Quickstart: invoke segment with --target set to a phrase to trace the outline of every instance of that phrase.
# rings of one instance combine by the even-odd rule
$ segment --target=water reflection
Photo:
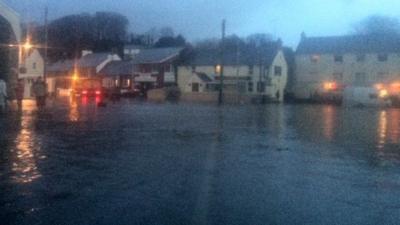
[[[336,107],[331,105],[328,105],[323,108],[322,116],[323,118],[323,132],[324,136],[327,140],[332,141],[334,138],[335,131],[336,127],[337,117],[337,109]]]
[[[75,122],[79,120],[80,114],[79,115],[78,105],[77,101],[75,97],[70,97],[69,106],[69,119],[71,122]]]
[[[397,110],[393,109],[394,110],[388,110],[390,111],[383,110],[379,112],[378,120],[377,139],[378,137],[377,143],[378,141],[377,145],[378,149],[382,149],[384,148],[386,144],[399,144],[400,134],[400,128],[399,124],[400,120],[400,111],[396,109]]]
[[[390,142],[394,144],[399,144],[400,134],[400,125],[399,127],[400,119],[400,111],[396,109],[397,110],[394,110],[390,111],[389,115],[392,122],[388,124],[389,128],[389,134]]]
[[[16,147],[12,151],[16,153],[16,157],[13,162],[12,166],[12,170],[14,173],[13,179],[19,183],[29,183],[42,176],[38,169],[36,161],[35,153],[38,149],[36,137],[33,125],[34,119],[32,113],[35,109],[35,106],[29,101],[24,101],[23,106],[24,111],[24,115],[21,116],[19,132],[15,140]]]
[[[378,138],[378,143],[377,145],[378,149],[383,149],[386,143],[387,129],[387,124],[388,122],[387,117],[387,113],[385,110],[381,110],[383,111],[380,111],[378,119],[378,128],[377,132]]]

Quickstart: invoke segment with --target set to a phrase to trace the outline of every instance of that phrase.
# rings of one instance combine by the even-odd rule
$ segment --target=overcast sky
[[[400,0],[282,0],[4,0],[11,6],[26,20],[34,20],[39,21],[43,20],[44,5],[48,2],[51,20],[61,16],[74,13],[104,11],[115,11],[127,16],[130,21],[130,30],[137,33],[145,32],[152,27],[158,27],[169,26],[173,27],[176,33],[181,33],[188,39],[192,41],[210,37],[219,37],[222,17],[227,19],[227,34],[236,34],[243,36],[253,33],[270,33],[277,37],[281,37],[286,45],[296,47],[302,31],[305,31],[308,36],[335,35],[340,35],[349,33],[356,22],[371,14],[377,14],[400,17]]]

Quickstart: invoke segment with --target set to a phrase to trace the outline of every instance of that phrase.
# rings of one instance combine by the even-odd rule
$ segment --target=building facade
[[[282,49],[281,41],[270,43],[269,48],[262,52],[262,58],[257,55],[251,55],[243,53],[233,52],[227,52],[224,57],[223,80],[224,85],[223,87],[224,93],[228,93],[251,96],[262,96],[272,100],[282,102],[287,82],[288,68]],[[196,52],[192,65],[187,65],[179,66],[178,71],[178,86],[183,93],[198,92],[217,92],[220,87],[221,75],[220,77],[221,67],[218,51],[210,52],[201,52]]]
[[[347,87],[362,87],[389,86],[393,88],[400,80],[400,38],[383,36],[350,36],[328,37],[306,37],[303,33],[301,41],[297,49],[295,58],[296,70],[294,80],[294,93],[297,98],[302,99],[311,99],[317,96],[334,96],[341,97],[344,89]]]
[[[29,98],[33,97],[32,90],[32,86],[34,81],[36,81],[39,77],[43,78],[44,74],[44,60],[40,53],[37,49],[32,49],[34,50],[29,50],[26,55],[24,55],[21,61],[21,64],[19,73],[18,78],[22,80],[24,84],[24,98]]]

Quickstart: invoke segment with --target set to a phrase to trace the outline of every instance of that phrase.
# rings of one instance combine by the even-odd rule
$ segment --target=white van
[[[356,106],[377,107],[381,107],[390,106],[391,103],[388,97],[388,96],[382,94],[382,91],[372,87],[346,87],[343,94],[343,105],[346,106]]]

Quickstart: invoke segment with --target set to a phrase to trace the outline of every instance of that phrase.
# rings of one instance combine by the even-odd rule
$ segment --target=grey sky
[[[27,20],[43,20],[44,5],[48,2],[51,18],[56,18],[68,14],[84,12],[91,12],[103,10],[120,12],[129,18],[131,25],[130,29],[138,33],[146,31],[153,27],[172,26],[177,33],[181,33],[191,41],[209,37],[219,37],[221,18],[227,18],[227,33],[242,36],[253,33],[270,33],[277,37],[281,37],[286,44],[296,48],[301,32],[305,31],[309,36],[324,35],[339,35],[349,33],[354,23],[371,14],[378,14],[400,17],[400,1],[396,0],[297,0],[4,0]]]

